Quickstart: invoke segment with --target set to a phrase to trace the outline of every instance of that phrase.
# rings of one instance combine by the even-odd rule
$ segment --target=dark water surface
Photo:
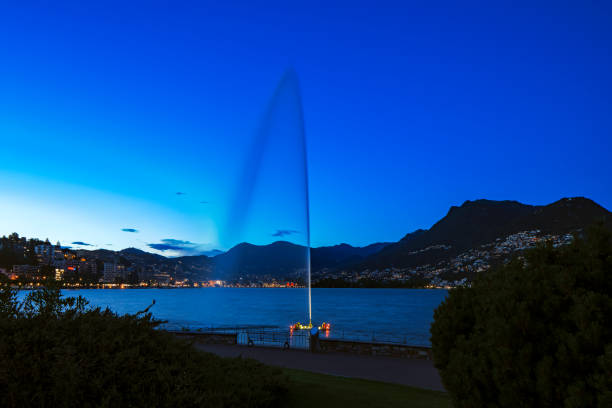
[[[306,289],[264,288],[195,288],[191,289],[97,289],[64,290],[66,296],[81,295],[89,300],[91,305],[107,307],[118,313],[134,313],[144,309],[155,299],[156,303],[151,310],[156,318],[167,320],[176,328],[185,326],[193,328],[250,325],[271,325],[286,327],[298,321],[307,323]],[[313,324],[319,324],[324,321],[332,323],[329,337],[366,340],[395,341],[417,345],[429,345],[429,327],[433,318],[433,311],[447,295],[447,290],[391,289],[312,289]]]

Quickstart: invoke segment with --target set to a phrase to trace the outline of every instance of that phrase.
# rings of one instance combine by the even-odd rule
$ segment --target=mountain
[[[84,256],[88,258],[92,258],[99,259],[105,261],[111,261],[118,257],[117,256],[118,252],[110,250],[105,249],[87,250],[83,249],[79,249],[75,251],[78,256]]]
[[[391,243],[382,242],[384,243],[376,243],[363,247],[354,247],[345,243],[333,246],[313,248],[311,251],[311,265],[313,270],[317,270],[327,268],[334,268],[343,265],[347,265],[361,261],[369,256],[379,252]]]
[[[216,256],[224,253],[224,251],[213,249],[214,250],[205,251],[200,254],[203,255],[204,255],[208,257],[214,257]]]
[[[540,230],[542,234],[560,235],[583,229],[598,221],[603,221],[612,231],[612,213],[586,197],[563,198],[549,205],[539,206],[523,204],[516,201],[496,201],[483,199],[465,202],[460,206],[452,206],[446,215],[427,230],[420,229],[408,234],[396,243],[378,243],[363,247],[356,247],[346,244],[311,249],[311,264],[313,273],[328,270],[343,270],[362,271],[367,269],[408,268],[431,264],[454,257],[466,251],[522,231]],[[297,276],[304,269],[306,252],[304,247],[286,242],[280,241],[267,245],[260,246],[243,243],[212,259],[213,275],[219,279],[233,279],[240,276],[263,276],[277,278]]]
[[[240,276],[259,276],[282,277],[294,276],[305,268],[307,253],[305,247],[297,245],[284,241],[278,241],[268,245],[255,245],[247,243],[242,243],[235,246],[225,253],[218,255],[214,258],[214,277],[220,279],[234,279]]]
[[[555,203],[543,206],[526,205],[515,201],[497,201],[485,200],[467,201],[459,207],[452,206],[446,216],[436,223],[428,230],[407,235],[398,242],[386,247],[378,253],[369,257],[354,268],[359,269],[397,267],[411,267],[434,262],[440,259],[449,258],[467,250],[522,231],[538,229],[544,233],[553,234],[563,234],[583,229],[598,221],[603,221],[606,226],[612,230],[612,213],[591,200],[583,197],[563,198]]]
[[[278,241],[271,244],[259,246],[246,243],[239,244],[225,253],[216,256],[213,260],[215,277],[222,279],[232,279],[241,276],[265,276],[279,278],[299,276],[305,269],[307,252],[305,247],[284,241]],[[342,244],[334,246],[311,248],[311,266],[313,270],[336,268],[340,266],[358,262],[378,252],[390,243],[377,243],[362,247],[356,247],[346,244]]]
[[[456,259],[464,256],[468,252],[481,251],[482,246],[497,242],[501,244],[506,237],[521,232],[539,230],[538,236],[547,235],[558,236],[582,230],[600,220],[612,231],[612,213],[591,200],[583,197],[563,198],[551,204],[542,206],[522,204],[516,201],[500,201],[484,200],[466,201],[460,206],[452,206],[446,215],[427,230],[420,229],[407,234],[396,243],[377,243],[362,247],[356,247],[346,244],[314,248],[310,251],[312,271],[320,276],[345,276],[344,272],[358,275],[365,271],[380,271],[390,268],[397,268],[404,271],[427,268],[433,273],[440,270],[440,265],[446,263],[447,270],[457,270]],[[141,270],[164,273],[176,277],[181,276],[195,281],[212,279],[233,280],[243,278],[247,280],[296,279],[303,278],[307,256],[306,248],[286,241],[278,241],[267,245],[239,244],[226,252],[214,251],[208,255],[188,256],[170,258],[133,248],[127,248],[118,252],[103,249],[93,250],[76,250],[77,255],[103,262],[114,262],[127,266],[134,266]],[[482,270],[481,266],[463,263],[467,269]],[[470,254],[472,262],[483,258],[482,254]],[[371,279],[379,279],[378,274]]]
[[[162,262],[166,259],[168,259],[161,255],[150,253],[136,248],[130,247],[117,252],[120,256],[134,263],[141,264],[154,264]]]

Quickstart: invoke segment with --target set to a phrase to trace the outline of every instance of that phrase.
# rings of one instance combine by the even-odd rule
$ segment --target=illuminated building
[[[106,283],[113,283],[118,275],[117,270],[117,265],[113,262],[104,262],[103,273],[103,281]]]
[[[19,277],[24,278],[28,280],[39,277],[39,267],[31,265],[13,265],[13,274]]]

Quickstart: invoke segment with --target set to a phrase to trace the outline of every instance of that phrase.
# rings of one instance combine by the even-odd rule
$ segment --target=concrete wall
[[[432,360],[432,353],[431,348],[426,347],[403,345],[388,343],[378,343],[344,340],[330,339],[320,339],[320,353],[344,353],[364,355],[398,357],[416,359]],[[188,339],[192,339],[196,342],[204,344],[219,344],[234,345],[238,344],[237,334],[223,333],[187,332],[175,331],[174,334],[179,337]]]
[[[237,344],[237,334],[225,333],[215,333],[193,332],[178,332],[172,332],[180,338],[192,339],[196,342],[204,344],[220,344],[233,345]]]
[[[384,356],[409,358],[431,360],[432,356],[431,348],[417,346],[413,346],[385,343],[377,343],[354,341],[331,339],[320,339],[320,352],[336,352],[365,355]]]

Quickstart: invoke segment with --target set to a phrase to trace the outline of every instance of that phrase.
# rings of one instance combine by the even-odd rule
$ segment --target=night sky
[[[295,69],[301,88],[308,152],[312,245],[317,246],[346,242],[355,245],[397,240],[416,228],[428,228],[454,205],[479,198],[516,200],[530,204],[546,204],[568,196],[585,196],[612,210],[612,3],[607,1],[495,2],[356,2],[205,2],[33,2],[0,4],[0,235],[15,231],[28,237],[49,238],[75,247],[119,249],[132,246],[168,255],[193,254],[214,248],[228,248],[221,240],[236,194],[240,195],[241,175],[274,90],[287,68]],[[279,220],[257,228],[268,240],[289,239],[302,233],[279,215]],[[255,193],[260,206],[279,207],[279,196]]]

